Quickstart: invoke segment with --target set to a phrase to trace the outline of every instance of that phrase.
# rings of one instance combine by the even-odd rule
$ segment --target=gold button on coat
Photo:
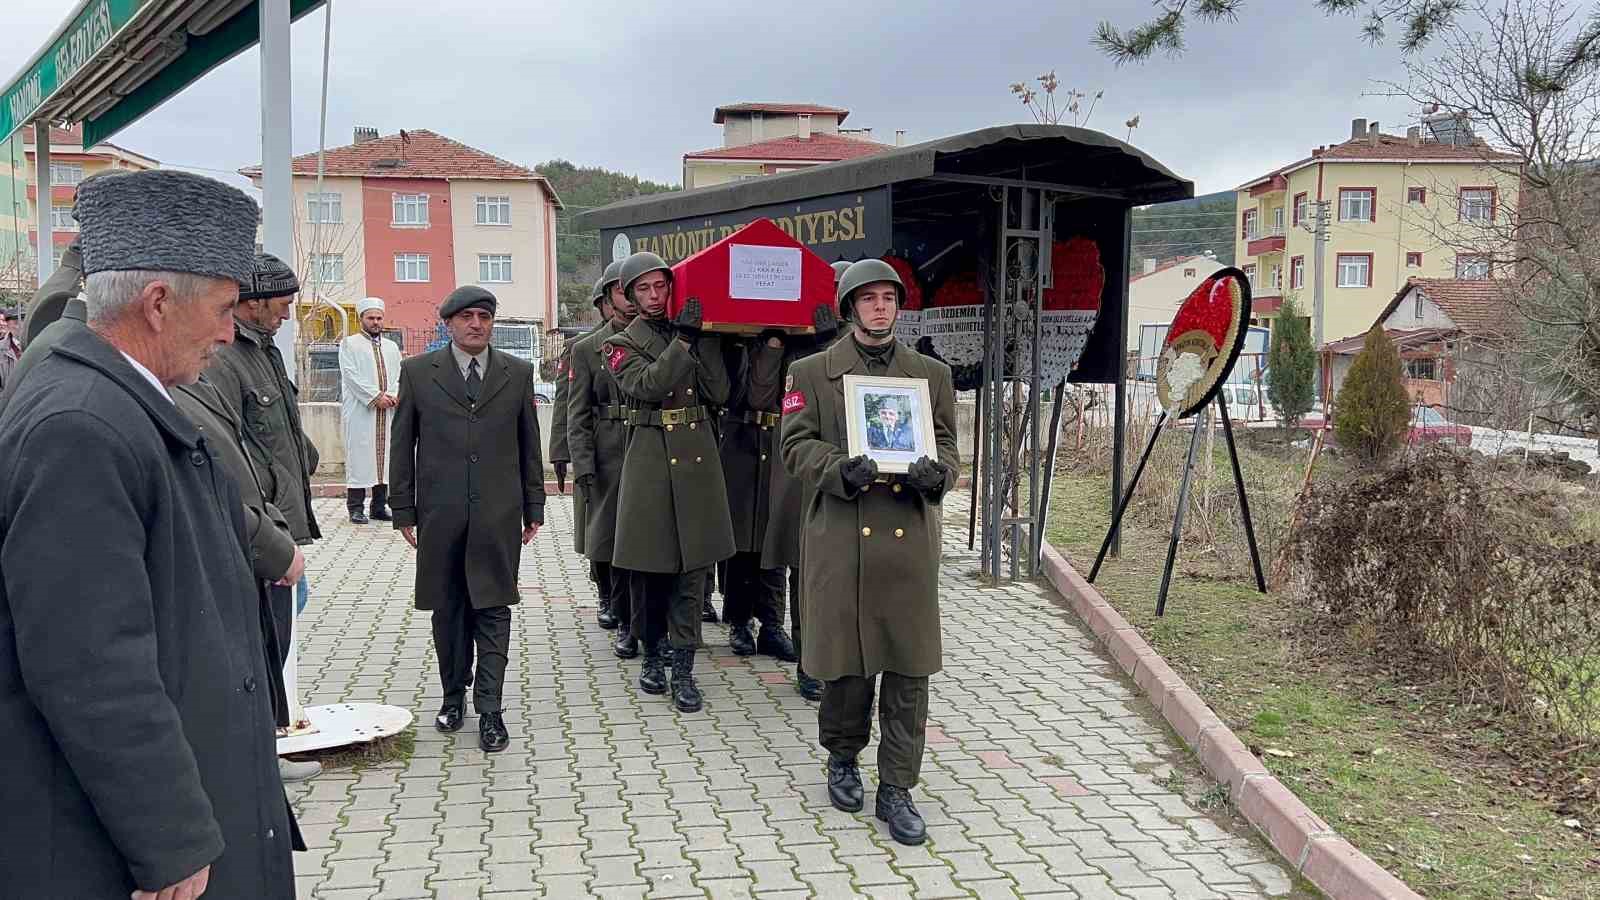
[[[861,491],[866,492],[870,490],[871,484],[867,484],[862,486]]]
[[[903,538],[904,534],[904,529],[897,528],[894,532],[896,539]]]
[[[871,536],[871,527],[862,527],[861,532],[862,536],[867,537]]]
[[[761,460],[765,460],[769,457],[767,453],[763,453],[759,456]]]
[[[702,462],[702,457],[697,456],[695,459],[695,462],[698,463]]]
[[[665,427],[665,431],[669,432],[673,431],[674,427],[672,424],[667,424]]]
[[[673,465],[677,465],[678,463],[678,459],[676,458],[671,458],[670,460],[670,464]]]
[[[892,490],[895,494],[901,492],[902,486],[897,483],[892,486]]]
[[[691,430],[696,430],[697,428],[697,423],[691,422],[689,426]]]

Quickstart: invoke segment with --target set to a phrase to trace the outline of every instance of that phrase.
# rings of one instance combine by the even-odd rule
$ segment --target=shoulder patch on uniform
[[[782,412],[786,415],[792,413],[796,413],[806,408],[806,399],[803,392],[791,390],[783,396],[782,405]]]
[[[786,376],[784,389],[787,393],[794,390],[795,379],[793,373],[791,373]]]
[[[615,373],[619,370],[622,363],[625,359],[627,355],[627,350],[623,347],[608,342],[603,346],[602,351],[606,358],[608,367]]]

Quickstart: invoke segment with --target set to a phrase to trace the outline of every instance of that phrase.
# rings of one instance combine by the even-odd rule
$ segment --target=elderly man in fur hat
[[[0,733],[5,733],[5,777],[0,779],[0,884],[59,897],[294,897],[291,820],[279,777],[253,567],[247,557],[241,496],[204,435],[175,407],[170,390],[196,380],[212,355],[233,340],[233,311],[241,280],[249,278],[258,209],[236,188],[187,173],[163,170],[88,179],[77,190],[88,325],[64,328],[0,413]]]
[[[368,297],[356,303],[362,332],[345,337],[338,347],[341,378],[341,421],[344,441],[348,513],[353,524],[366,524],[369,520],[363,508],[368,487],[372,492],[370,515],[372,520],[391,521],[387,506],[390,424],[393,410],[398,404],[398,383],[402,358],[400,348],[384,336],[385,306],[381,298]]]

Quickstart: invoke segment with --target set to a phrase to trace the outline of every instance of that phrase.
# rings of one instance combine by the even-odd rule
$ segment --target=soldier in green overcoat
[[[571,355],[568,430],[576,488],[574,497],[575,523],[585,531],[584,554],[591,560],[602,595],[602,627],[618,627],[614,650],[621,659],[638,656],[637,640],[633,633],[627,571],[613,564],[618,494],[628,434],[625,400],[601,352],[604,342],[627,326],[635,316],[635,307],[620,290],[620,260],[609,265],[595,287],[596,303],[605,319],[600,328],[574,344]]]
[[[826,683],[819,711],[819,739],[828,750],[829,798],[838,809],[861,810],[864,797],[856,756],[869,742],[875,681],[881,674],[878,814],[898,842],[917,845],[925,839],[925,826],[908,792],[918,781],[925,738],[929,676],[941,669],[941,640],[938,601],[942,497],[954,484],[959,466],[953,384],[949,367],[895,341],[893,328],[904,287],[893,269],[879,259],[855,262],[837,282],[841,313],[852,320],[852,332],[824,352],[793,364],[784,400],[783,459],[790,473],[816,489],[805,510],[802,583],[805,669]],[[881,476],[872,457],[848,453],[847,406],[843,377],[849,374],[921,379],[928,383],[936,458],[920,456],[903,476]]]
[[[553,405],[550,444],[552,454],[560,454],[553,462],[559,490],[564,490],[567,472],[572,463],[570,415],[571,399],[574,383],[573,359],[577,343],[608,329],[610,321],[605,299],[607,283],[615,281],[619,264],[613,262],[593,285],[591,301],[600,313],[600,321],[585,334],[566,342],[556,370],[557,385]],[[606,630],[617,628],[618,618],[613,609],[609,566],[602,567],[587,551],[587,526],[589,519],[587,499],[583,493],[575,490],[573,497],[573,537],[574,551],[591,559],[590,578],[597,588],[597,625]]]
[[[630,432],[619,497],[614,563],[630,571],[630,596],[635,608],[635,633],[643,642],[645,657],[638,684],[645,693],[665,693],[664,662],[670,632],[673,702],[681,711],[699,711],[704,701],[692,677],[706,574],[713,565],[733,555],[735,548],[724,481],[711,415],[712,408],[727,403],[730,387],[719,337],[701,333],[700,301],[690,298],[674,320],[665,318],[673,290],[672,271],[658,255],[638,252],[624,261],[620,274],[623,289],[639,307],[639,316],[625,329],[602,343],[606,363],[628,400]]]

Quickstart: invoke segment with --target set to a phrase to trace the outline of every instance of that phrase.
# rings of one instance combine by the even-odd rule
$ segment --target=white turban
[[[358,315],[363,315],[367,312],[372,310],[385,311],[385,305],[382,299],[374,297],[367,297],[357,303],[357,311]]]

